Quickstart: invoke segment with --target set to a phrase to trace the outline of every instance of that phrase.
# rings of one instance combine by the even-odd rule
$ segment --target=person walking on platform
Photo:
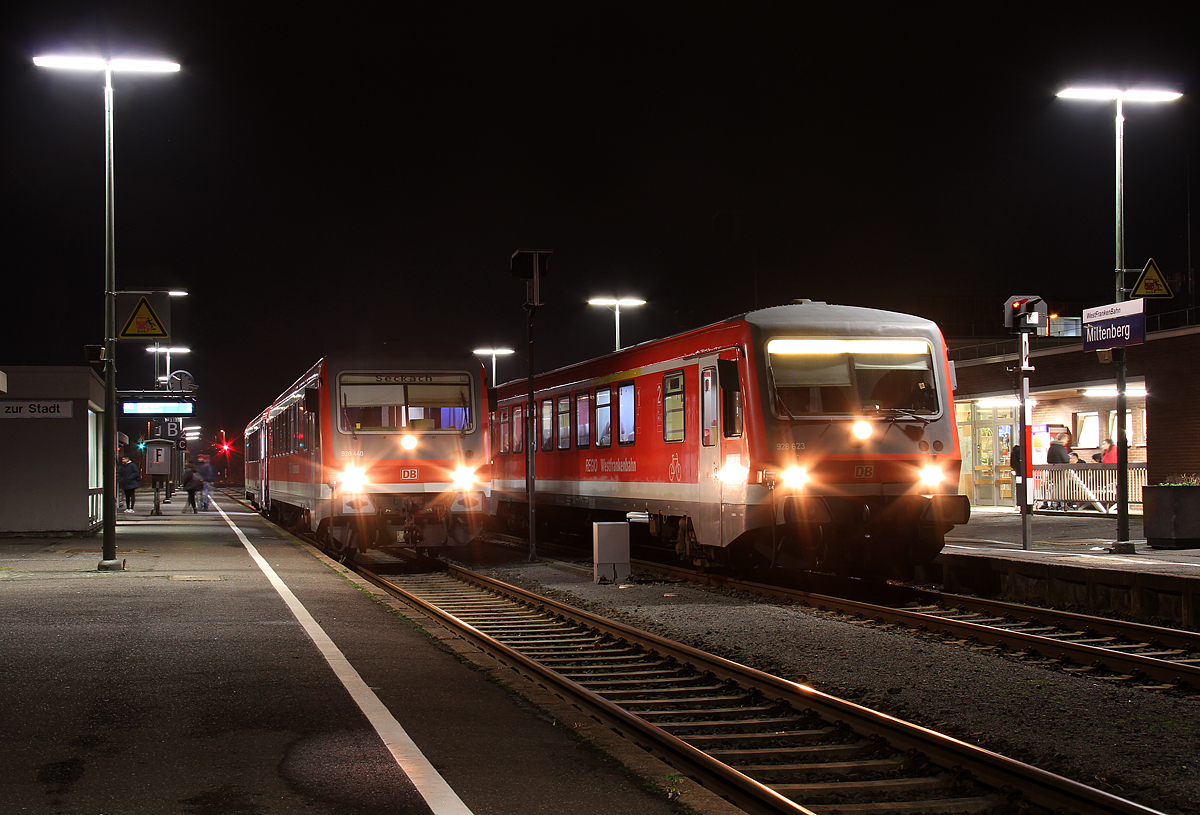
[[[214,472],[208,456],[201,455],[199,459],[198,471],[202,479],[203,483],[201,502],[201,510],[208,511],[212,499],[212,489],[215,478]]]
[[[121,464],[118,475],[121,487],[124,491],[125,513],[135,513],[136,490],[140,485],[140,469],[137,464],[130,459],[128,455],[122,455]]]
[[[203,479],[196,467],[192,462],[188,462],[184,470],[181,481],[184,489],[186,490],[188,497],[187,505],[182,512],[185,513],[190,509],[194,514],[198,514],[196,502],[196,493],[203,489],[204,484]]]

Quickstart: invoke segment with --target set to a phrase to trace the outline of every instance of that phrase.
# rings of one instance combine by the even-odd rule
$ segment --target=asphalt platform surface
[[[305,547],[229,498],[218,497],[219,511],[182,515],[182,501],[163,506],[164,516],[150,517],[151,502],[143,494],[137,515],[119,514],[116,559],[125,561],[125,571],[99,573],[101,538],[0,538],[0,604],[4,649],[0,673],[5,695],[0,724],[0,813],[262,815],[270,813],[332,813],[358,815],[409,813],[670,813],[676,806],[571,732],[576,725],[529,703],[456,654],[457,640],[429,633],[377,599],[339,565]]]

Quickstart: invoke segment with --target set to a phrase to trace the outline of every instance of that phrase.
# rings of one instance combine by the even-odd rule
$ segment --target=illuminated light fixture
[[[782,472],[781,477],[785,487],[794,489],[802,487],[810,480],[806,467],[793,466]]]
[[[929,465],[920,470],[919,480],[924,485],[931,486],[936,486],[944,480],[944,474],[942,470],[935,465]]]
[[[1182,93],[1158,90],[1121,90],[1113,88],[1068,88],[1056,94],[1060,98],[1117,101],[1165,102],[1177,100],[1182,97]]]
[[[1115,398],[1117,395],[1117,390],[1115,386],[1105,386],[1107,387],[1087,388],[1080,391],[1081,395],[1085,397],[1102,397]],[[1126,386],[1125,393],[1127,397],[1143,397],[1147,396],[1147,390],[1145,386],[1137,387],[1130,387]]]
[[[896,354],[923,355],[929,353],[929,344],[920,340],[854,340],[802,339],[773,339],[767,343],[768,354],[797,354],[820,355],[855,353],[870,354]]]
[[[644,305],[647,301],[637,298],[592,298],[587,301],[589,305],[609,307],[615,310],[615,350],[619,351],[621,348],[620,335],[620,310],[621,306],[632,307]]]
[[[98,57],[42,56],[33,58],[34,64],[39,67],[58,68],[76,70],[102,71],[107,69],[115,71],[157,72],[161,73],[178,72],[181,68],[180,64],[168,61],[124,58],[106,59]]]
[[[463,466],[458,466],[453,473],[452,486],[455,491],[463,491],[468,490],[475,484],[475,471],[469,467]]]
[[[749,468],[736,463],[728,463],[717,472],[718,479],[723,483],[733,485],[746,484],[749,473]]]
[[[403,449],[408,450],[412,450],[416,448],[418,443],[417,438],[411,434],[406,434],[401,438],[400,443]]]
[[[499,355],[506,355],[513,354],[515,350],[508,348],[480,348],[473,351],[474,355],[485,356],[490,355],[492,364],[492,375],[491,384],[496,385],[496,357]]]
[[[366,474],[362,468],[353,465],[349,465],[344,469],[342,484],[346,491],[354,493],[360,492],[364,487],[367,481]]]
[[[873,432],[873,427],[871,423],[863,420],[859,420],[854,423],[851,430],[853,435],[856,439],[863,440],[870,438]]]

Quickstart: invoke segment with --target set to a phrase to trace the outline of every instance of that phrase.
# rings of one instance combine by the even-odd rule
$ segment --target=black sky
[[[184,286],[193,293],[173,314],[175,341],[195,349],[183,362],[200,386],[202,424],[235,435],[268,401],[323,354],[420,344],[525,346],[524,287],[508,275],[508,256],[518,247],[554,250],[546,306],[537,314],[539,370],[604,353],[612,343],[612,313],[584,304],[589,295],[637,295],[650,303],[622,314],[622,340],[633,343],[799,297],[937,313],[953,295],[995,296],[1028,293],[1096,305],[1113,301],[1113,109],[1111,104],[1057,101],[1053,93],[1072,83],[1174,88],[1188,95],[1173,104],[1126,106],[1126,266],[1142,266],[1150,256],[1172,278],[1187,272],[1188,162],[1197,152],[1197,53],[1185,6],[1076,3],[970,5],[650,2],[521,4],[9,3],[0,12],[0,129],[3,257],[0,365],[83,364],[83,344],[101,342],[104,228],[102,76],[34,68],[31,57],[46,53],[166,57],[184,66],[176,76],[116,76],[116,279],[119,289]],[[122,345],[118,387],[150,387],[149,353]],[[525,370],[520,356],[501,362],[502,381]]]

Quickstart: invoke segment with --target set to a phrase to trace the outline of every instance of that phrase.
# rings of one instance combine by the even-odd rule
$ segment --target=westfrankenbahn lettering
[[[636,460],[619,460],[615,461],[599,460],[600,468],[602,472],[636,472],[637,466]]]
[[[1098,342],[1111,339],[1119,339],[1130,340],[1132,335],[1130,324],[1100,325],[1094,325],[1084,324],[1086,340],[1089,342]]]

